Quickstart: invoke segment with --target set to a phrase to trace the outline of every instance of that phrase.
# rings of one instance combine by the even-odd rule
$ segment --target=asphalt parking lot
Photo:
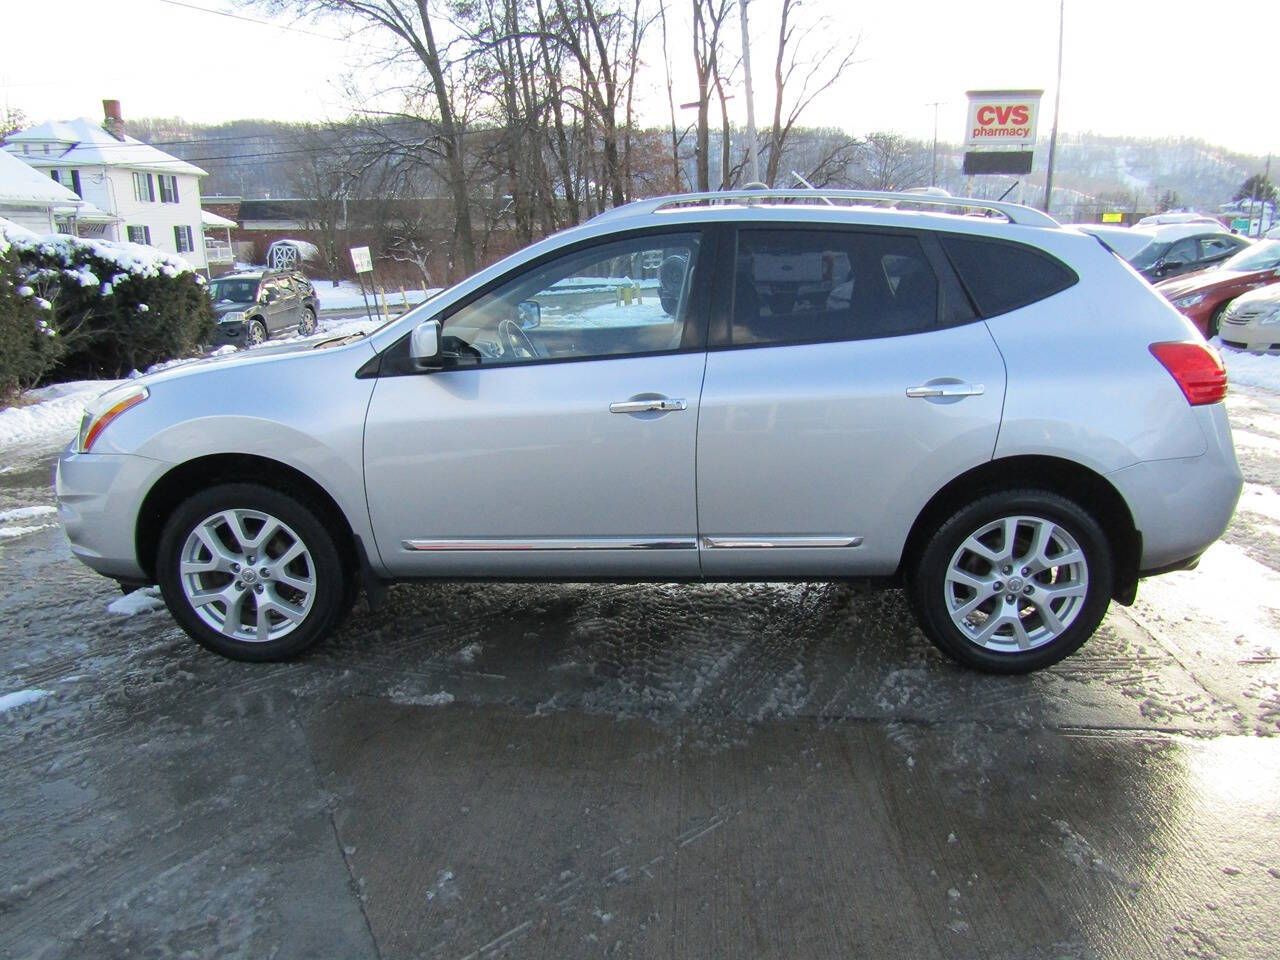
[[[223,661],[194,647],[161,610],[124,617],[106,612],[116,588],[75,563],[47,513],[0,540],[0,696],[23,693],[0,712],[0,956],[8,958],[815,957],[1007,958],[1280,957],[1280,394],[1235,388],[1229,402],[1246,486],[1234,525],[1197,570],[1145,583],[1134,608],[1113,607],[1100,632],[1077,656],[1031,678],[995,678],[962,671],[936,653],[911,622],[901,594],[830,585],[402,585],[375,616],[362,603],[338,637],[295,664],[249,665]],[[0,511],[51,504],[52,450],[34,445],[2,452]]]

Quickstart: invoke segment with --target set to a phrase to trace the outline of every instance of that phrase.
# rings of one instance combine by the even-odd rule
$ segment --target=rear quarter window
[[[1078,280],[1077,274],[1059,260],[1034,248],[1014,242],[994,239],[939,235],[942,246],[979,312],[984,317],[996,316],[1042,300],[1074,285]]]

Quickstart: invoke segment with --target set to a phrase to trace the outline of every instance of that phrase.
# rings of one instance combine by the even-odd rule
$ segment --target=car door
[[[372,525],[381,559],[397,575],[415,576],[540,577],[697,576],[698,570],[694,463],[699,396],[705,360],[707,238],[695,230],[676,233],[649,233],[604,243],[597,241],[552,255],[515,272],[441,315],[445,369],[423,372],[412,369],[405,338],[383,357],[367,416],[364,447],[366,488]],[[659,297],[662,265],[684,274],[675,296]]]
[[[834,227],[785,228],[743,227],[718,272],[729,285],[715,294],[726,307],[713,324],[700,412],[697,464],[700,545],[703,573],[710,577],[840,576],[890,573],[896,568],[907,532],[924,503],[952,477],[991,458],[997,436],[1005,381],[1002,359],[983,322],[977,321],[937,242],[927,234]]]
[[[1174,242],[1163,256],[1157,274],[1160,278],[1168,278],[1197,270],[1199,266],[1196,261],[1199,255],[1199,250],[1195,237],[1187,237]]]

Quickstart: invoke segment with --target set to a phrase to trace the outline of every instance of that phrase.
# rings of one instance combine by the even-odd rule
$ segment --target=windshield
[[[1242,250],[1221,264],[1221,269],[1229,271],[1254,271],[1270,269],[1280,266],[1280,240],[1263,240]]]
[[[252,278],[229,278],[211,281],[209,285],[210,296],[215,304],[223,302],[246,303],[251,302],[255,299],[259,280]]]

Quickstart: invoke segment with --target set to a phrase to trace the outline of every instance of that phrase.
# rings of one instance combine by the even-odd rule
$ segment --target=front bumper
[[[69,447],[59,457],[55,475],[59,517],[74,555],[95,571],[116,579],[140,580],[147,577],[137,557],[136,542],[137,521],[142,500],[169,465],[146,457],[121,454],[79,454]]]
[[[238,321],[236,322],[217,323],[210,341],[210,346],[217,347],[229,344],[240,347],[246,345],[247,321]]]
[[[1280,353],[1280,324],[1259,324],[1253,323],[1239,324],[1223,322],[1220,328],[1219,335],[1224,346],[1255,353]]]

